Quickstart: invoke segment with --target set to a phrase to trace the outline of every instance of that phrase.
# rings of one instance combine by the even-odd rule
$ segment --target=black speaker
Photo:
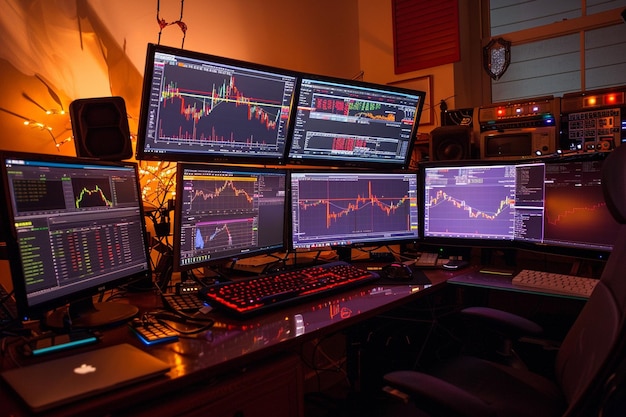
[[[124,98],[115,96],[113,97],[105,97],[74,100],[70,105],[70,115],[76,151],[77,156],[95,158],[106,160],[122,160],[132,158],[132,147]]]
[[[471,145],[472,129],[468,126],[443,126],[435,128],[431,133],[429,152],[430,160],[435,161],[471,159]]]

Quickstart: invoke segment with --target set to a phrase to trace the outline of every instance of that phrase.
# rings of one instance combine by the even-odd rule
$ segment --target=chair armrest
[[[384,376],[385,382],[409,396],[421,410],[436,416],[443,415],[451,415],[469,417],[487,417],[495,415],[495,411],[491,409],[489,405],[480,399],[462,389],[430,375],[414,371],[393,371]]]
[[[460,311],[461,314],[478,320],[494,328],[503,333],[518,337],[523,335],[534,336],[539,335],[544,332],[541,326],[534,322],[518,315],[500,310],[487,307],[469,307]]]

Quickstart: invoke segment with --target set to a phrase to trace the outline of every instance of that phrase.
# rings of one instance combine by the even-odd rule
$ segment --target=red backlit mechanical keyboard
[[[240,280],[222,283],[203,288],[198,294],[212,306],[220,306],[240,317],[251,316],[277,307],[295,303],[307,298],[315,297],[364,284],[379,278],[378,274],[364,270],[343,261],[339,261],[331,263],[287,271]]]

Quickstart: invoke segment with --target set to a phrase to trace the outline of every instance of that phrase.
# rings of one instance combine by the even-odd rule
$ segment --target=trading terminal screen
[[[48,156],[17,155],[4,158],[2,168],[6,199],[7,221],[12,229],[10,243],[14,242],[19,255],[11,259],[11,265],[16,294],[24,315],[31,315],[124,283],[131,279],[150,278],[150,271],[136,165],[132,163],[112,164]],[[22,306],[23,298],[27,304]]]
[[[417,178],[416,173],[330,172],[291,172],[291,185],[292,233],[291,247],[308,249],[338,246],[348,246],[370,244],[384,244],[393,242],[418,240],[418,229]]]
[[[595,159],[589,160],[546,164],[545,195],[545,210],[543,243],[547,244],[579,247],[598,250],[609,250],[616,239],[619,226],[608,210],[605,202],[601,184],[601,170],[603,160]]]
[[[461,162],[457,163],[445,162],[426,163],[421,166],[420,175],[423,179],[422,195],[424,199],[423,209],[420,219],[423,236],[426,240],[464,239],[491,244],[499,241],[525,244],[548,250],[555,247],[602,251],[610,251],[616,238],[617,224],[606,208],[601,185],[601,169],[603,158],[569,158],[532,162]]]
[[[407,167],[421,113],[425,93],[417,91],[340,80],[303,77],[299,83],[299,90],[292,138],[289,151],[289,162],[296,163],[335,166]]]
[[[292,105],[295,99],[296,76],[284,70],[157,45],[149,44],[147,53],[139,127],[137,153],[137,159],[179,160],[210,162],[261,162],[279,164],[284,162]]]
[[[206,265],[215,261],[243,257],[282,249],[286,246],[284,233],[287,171],[267,168],[221,167],[217,168],[206,164],[179,163],[177,173],[174,242],[175,265],[180,271]]]

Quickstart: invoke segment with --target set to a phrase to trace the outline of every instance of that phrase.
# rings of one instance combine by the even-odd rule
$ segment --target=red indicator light
[[[604,97],[604,104],[609,105],[623,104],[624,102],[624,94],[625,93],[622,92],[618,93],[614,93],[606,94]]]

